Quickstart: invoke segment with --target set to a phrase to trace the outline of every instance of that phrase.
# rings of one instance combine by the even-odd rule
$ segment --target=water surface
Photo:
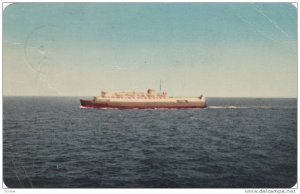
[[[92,188],[214,188],[291,187],[296,184],[297,172],[297,99],[289,99],[208,98],[208,108],[204,109],[169,110],[118,110],[80,109],[79,98],[75,97],[4,97],[3,101],[3,171],[4,181],[7,186],[13,188],[23,187],[46,188],[71,188],[75,187]]]

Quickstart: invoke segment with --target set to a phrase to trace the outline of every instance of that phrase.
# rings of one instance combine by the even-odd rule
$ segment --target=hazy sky
[[[292,4],[284,3],[217,3],[212,4],[204,3],[94,3],[80,4],[46,3],[11,4],[4,10],[3,19],[3,95],[39,95],[88,96],[99,95],[101,90],[125,91],[145,91],[149,88],[159,89],[159,79],[163,84],[163,90],[174,96],[197,96],[201,94],[212,97],[297,97],[297,10]]]

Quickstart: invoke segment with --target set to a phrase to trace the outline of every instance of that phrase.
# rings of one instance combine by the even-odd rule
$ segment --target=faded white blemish
[[[252,29],[257,32],[263,36],[263,37],[272,41],[277,41],[275,40],[269,36],[264,35],[263,31],[262,31],[258,29],[257,28],[255,25],[250,22],[245,18],[240,15],[241,14],[236,14],[236,15],[240,20],[249,25],[254,28]]]
[[[259,9],[255,6],[253,6],[256,12],[257,12],[266,18],[275,28],[281,32],[286,36],[289,37],[288,33],[286,33],[280,26],[279,27],[275,21],[274,21],[269,17],[261,10]]]
[[[20,42],[16,42],[12,43],[12,45],[24,45],[24,43]]]
[[[12,3],[3,3],[3,11],[10,5],[14,4]]]
[[[46,87],[54,92],[59,95],[63,94],[52,84],[50,82],[47,78],[47,74],[43,73],[43,69],[46,63],[49,62],[49,56],[50,54],[54,54],[54,51],[48,50],[51,49],[47,47],[49,43],[49,40],[43,38],[47,38],[46,36],[44,37],[39,37],[38,32],[42,33],[41,32],[41,30],[45,30],[45,32],[47,32],[52,31],[50,30],[57,27],[53,25],[44,25],[36,28],[31,31],[27,37],[24,44],[24,51],[26,63],[30,70],[35,73],[36,77],[35,81],[37,85],[37,83],[41,83]],[[33,39],[33,43],[38,45],[30,45],[30,40],[35,37],[42,38],[40,41],[39,39],[35,40]],[[56,40],[52,37],[51,36],[50,42],[54,42]],[[31,57],[29,51],[31,51],[32,56]]]

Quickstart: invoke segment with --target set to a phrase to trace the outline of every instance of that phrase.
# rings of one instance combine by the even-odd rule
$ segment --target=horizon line
[[[96,95],[89,96],[91,95],[83,95],[79,96],[73,95],[56,95],[58,96],[52,95],[47,96],[45,95],[13,95],[2,95],[2,99],[4,97],[80,97],[92,97]],[[255,96],[254,97],[252,96],[246,97],[248,96],[204,96],[207,98],[265,98],[283,98],[298,99],[298,96],[294,97],[284,97],[268,96],[267,97]],[[190,97],[188,96],[169,96],[172,97]]]

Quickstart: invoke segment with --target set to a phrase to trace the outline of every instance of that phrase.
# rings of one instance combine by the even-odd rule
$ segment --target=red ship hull
[[[186,103],[182,104],[172,103],[165,103],[137,102],[133,103],[123,102],[119,103],[109,102],[95,102],[92,100],[82,100],[81,98],[80,102],[81,104],[81,108],[91,108],[104,109],[108,108],[117,109],[178,109],[197,108],[206,108],[206,106],[207,106],[205,102],[201,103]]]

